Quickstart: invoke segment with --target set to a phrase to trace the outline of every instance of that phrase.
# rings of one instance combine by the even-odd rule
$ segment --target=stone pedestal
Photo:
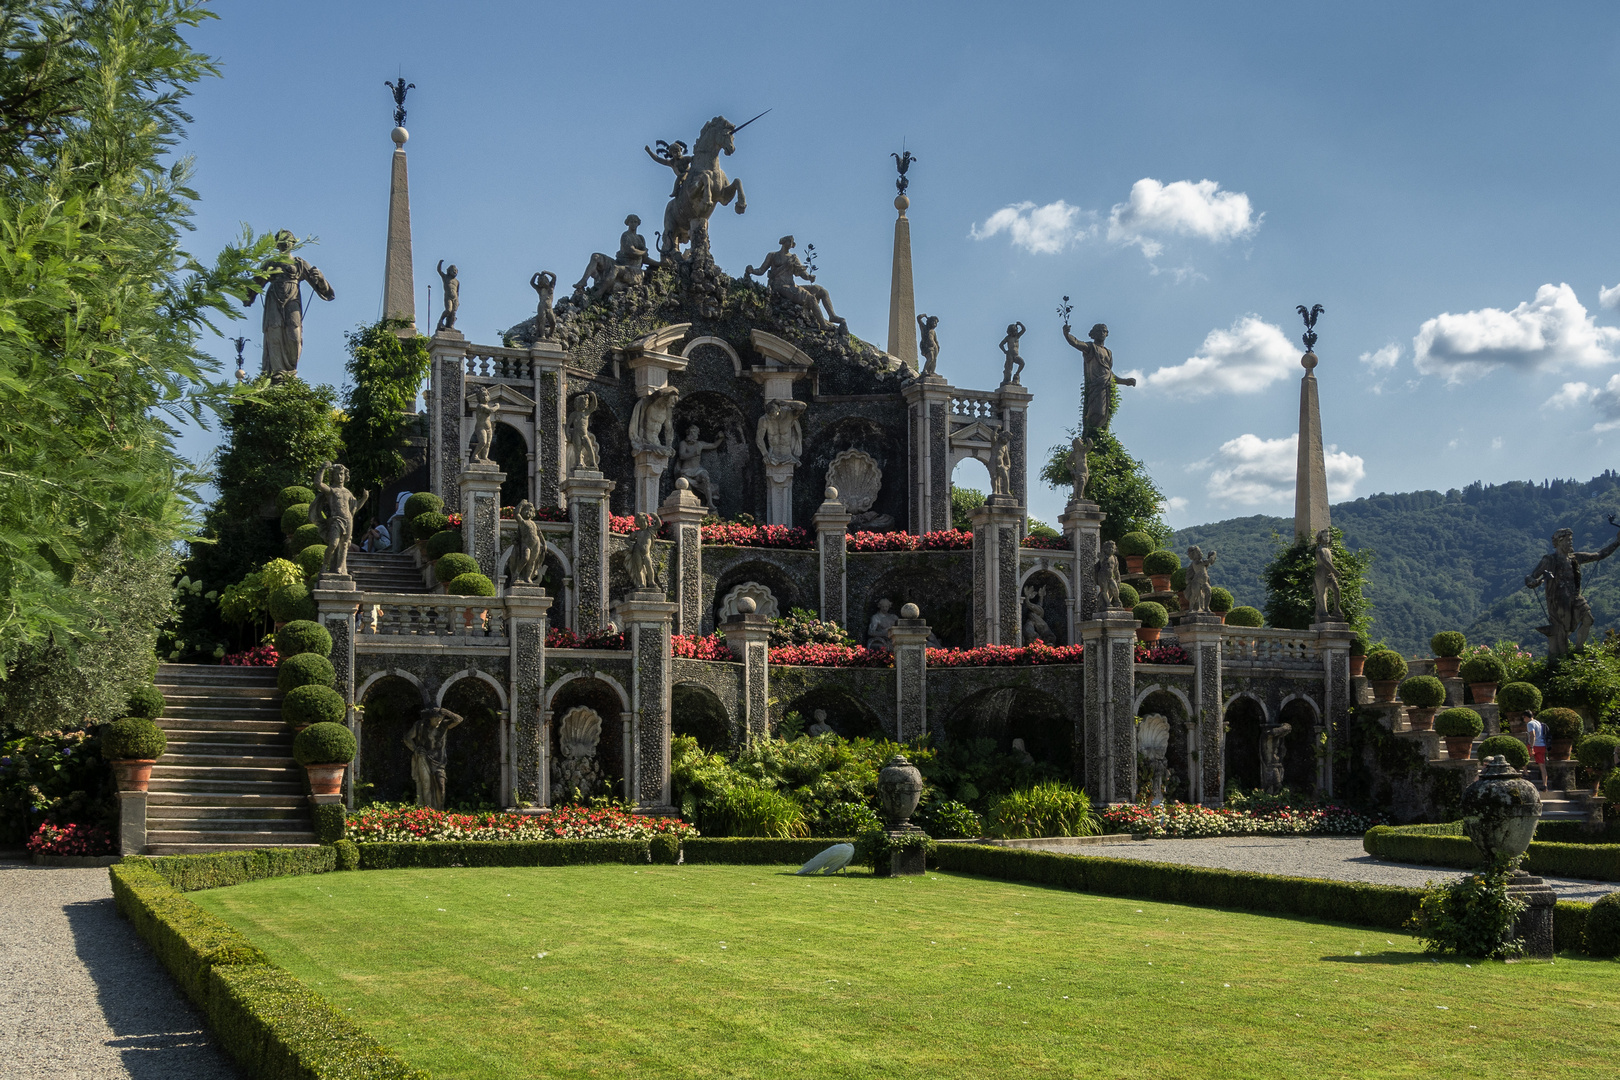
[[[1554,955],[1554,929],[1553,925],[1556,894],[1541,878],[1518,871],[1508,888],[1509,894],[1525,902],[1527,906],[1515,922],[1515,934],[1524,941],[1526,958],[1552,959]]]
[[[769,620],[754,609],[753,601],[746,597],[740,602],[745,609],[723,624],[727,643],[742,660],[744,667],[744,682],[741,716],[744,739],[747,744],[770,738],[769,701]]]
[[[1224,797],[1224,703],[1222,679],[1223,645],[1223,622],[1220,615],[1207,613],[1189,613],[1181,615],[1177,631],[1180,642],[1194,668],[1192,703],[1193,720],[1188,741],[1189,764],[1188,775],[1193,778],[1189,801],[1213,807],[1221,805]]]
[[[1011,496],[993,495],[972,514],[973,536],[973,582],[972,599],[974,646],[991,644],[1017,646],[1021,644],[1021,606],[1018,588],[1020,543],[1026,522],[1022,509]]]
[[[608,497],[617,485],[595,470],[578,470],[567,479],[563,488],[572,523],[572,548],[574,610],[569,624],[579,634],[591,634],[601,631],[607,622],[607,542],[609,519]]]
[[[875,868],[879,876],[922,876],[926,874],[926,851],[920,848],[895,851],[889,855],[886,866],[881,865]],[[899,829],[885,830],[891,839],[920,834],[924,831],[915,826],[908,825]]]
[[[951,386],[946,379],[937,375],[917,378],[906,385],[902,392],[908,408],[908,531],[917,534],[951,528],[949,425]]]
[[[430,341],[432,390],[427,396],[430,430],[430,489],[442,498],[446,506],[458,505],[457,481],[463,469],[465,449],[462,427],[465,410],[465,373],[467,346],[465,337],[456,330],[439,330]]]
[[[654,512],[659,504],[659,493],[661,489],[661,479],[673,455],[673,449],[656,448],[634,452],[634,508],[636,513]]]
[[[1021,509],[1027,507],[1027,408],[1034,395],[1019,384],[1005,383],[997,389],[997,410],[1008,437],[1011,462],[1011,495]]]
[[[1099,618],[1081,624],[1080,630],[1084,648],[1084,754],[1085,786],[1095,805],[1134,801],[1137,789],[1134,664],[1135,631],[1139,624],[1127,610],[1104,611]]]
[[[1074,568],[1075,587],[1071,600],[1074,624],[1096,619],[1099,593],[1095,581],[1094,571],[1101,554],[1100,528],[1107,515],[1094,503],[1082,500],[1077,502],[1071,501],[1059,520],[1066,538],[1070,541]]]
[[[564,392],[567,354],[559,342],[543,341],[531,345],[529,356],[533,364],[535,413],[534,418],[535,438],[533,474],[534,505],[543,507],[566,506],[562,493],[566,455],[566,402]]]
[[[127,856],[144,854],[147,846],[147,792],[119,791],[118,795],[119,809],[119,854]]]
[[[659,589],[635,590],[616,605],[616,613],[626,635],[633,665],[628,798],[638,807],[672,813],[670,783],[671,660],[670,631],[676,605],[668,602]]]
[[[825,500],[818,509],[814,517],[819,565],[819,615],[822,620],[835,622],[849,630],[847,603],[847,530],[852,516],[838,499],[837,488],[828,486],[824,491]]]
[[[545,805],[549,792],[544,734],[544,684],[546,616],[553,601],[542,587],[531,585],[514,585],[504,598],[509,652],[509,676],[508,697],[510,713],[501,742],[501,804],[508,807],[516,804]]]
[[[795,463],[766,465],[767,487],[767,524],[789,527],[793,526],[793,480]]]
[[[1333,796],[1333,770],[1334,750],[1341,736],[1346,732],[1349,721],[1349,708],[1354,704],[1349,673],[1349,651],[1354,639],[1354,632],[1348,624],[1339,620],[1315,624],[1311,627],[1317,634],[1323,665],[1325,706],[1322,731],[1327,737],[1324,754],[1318,758],[1317,793],[1327,797]],[[1318,741],[1313,739],[1311,745],[1318,745]]]
[[[927,731],[927,684],[926,651],[930,628],[915,605],[908,603],[902,607],[900,617],[891,629],[891,641],[894,648],[896,680],[896,742],[907,743],[922,737]]]
[[[329,658],[335,673],[334,687],[348,706],[346,721],[358,745],[363,737],[363,728],[353,708],[355,704],[355,619],[361,594],[352,588],[346,589],[323,589],[319,582],[312,594],[317,606],[317,620],[330,634],[333,644]],[[345,770],[343,784],[346,805],[353,809],[353,787],[355,768]],[[361,759],[357,748],[356,762]],[[333,575],[322,575],[323,581]]]
[[[480,464],[467,467],[459,477],[457,502],[462,518],[462,550],[478,563],[480,572],[495,584],[499,593],[501,578],[498,567],[500,552],[500,489],[507,475],[493,466]]]
[[[701,634],[705,608],[702,587],[702,556],[701,523],[706,512],[701,500],[691,491],[689,482],[684,478],[677,479],[675,488],[658,509],[659,517],[669,528],[674,547],[671,557],[670,587],[678,604],[672,632],[688,636]]]

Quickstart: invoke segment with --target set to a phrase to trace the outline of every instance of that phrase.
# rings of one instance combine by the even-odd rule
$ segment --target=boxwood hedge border
[[[1461,834],[1460,822],[1426,826],[1377,826],[1363,836],[1363,848],[1372,856],[1386,860],[1469,870],[1482,866],[1482,857],[1472,841]],[[1620,882],[1620,844],[1609,844],[1532,841],[1527,850],[1523,869],[1532,874],[1574,878],[1597,881]]]

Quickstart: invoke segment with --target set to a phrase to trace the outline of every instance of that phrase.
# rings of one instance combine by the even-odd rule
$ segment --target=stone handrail
[[[506,638],[506,617],[501,600],[497,598],[453,596],[442,594],[416,594],[368,593],[357,618],[357,634],[360,641],[379,638],[427,637],[504,645]]]
[[[1269,666],[1320,668],[1322,664],[1321,650],[1316,635],[1308,631],[1268,628],[1228,627],[1224,627],[1223,658],[1225,662],[1253,663]]]
[[[994,391],[978,391],[953,388],[951,394],[950,411],[955,415],[978,419],[995,420],[999,418],[999,394]]]
[[[532,382],[534,377],[534,366],[527,350],[494,346],[473,345],[469,344],[465,358],[465,375],[472,380],[515,382]]]

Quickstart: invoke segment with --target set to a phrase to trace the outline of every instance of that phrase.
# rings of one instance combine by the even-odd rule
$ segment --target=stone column
[[[1074,625],[1097,618],[1099,593],[1095,583],[1094,569],[1101,556],[1100,527],[1106,516],[1097,504],[1084,500],[1077,502],[1071,501],[1060,520],[1065,536],[1070,539],[1075,579],[1073,593],[1070,598]]]
[[[1194,666],[1192,705],[1195,737],[1189,740],[1189,752],[1196,751],[1197,759],[1189,770],[1194,789],[1189,796],[1190,801],[1213,807],[1221,806],[1224,796],[1224,697],[1222,674],[1224,630],[1221,616],[1205,613],[1180,615],[1177,630],[1179,641]]]
[[[119,853],[125,856],[145,854],[147,843],[147,792],[119,791],[118,795],[119,809]]]
[[[689,481],[683,477],[676,479],[675,489],[659,508],[658,515],[669,528],[673,540],[671,584],[677,605],[673,632],[684,635],[697,635],[701,633],[705,608],[702,586],[702,557],[701,524],[706,510],[699,498],[691,492]]]
[[[566,354],[558,342],[546,341],[531,345],[530,356],[533,363],[535,412],[534,416],[535,438],[533,477],[534,504],[538,506],[553,507],[566,505],[562,490],[564,475],[566,432],[566,403],[564,369]]]
[[[1136,621],[1127,610],[1113,610],[1102,613],[1100,618],[1081,624],[1081,634],[1084,645],[1084,754],[1085,786],[1095,805],[1134,801],[1137,783],[1134,699],[1134,654]]]
[[[553,711],[543,707],[540,716],[538,772],[538,796],[535,804],[541,808],[550,806],[550,782],[551,750],[553,739]],[[542,688],[541,701],[546,699]]]
[[[635,590],[616,605],[616,612],[626,635],[632,661],[631,762],[629,799],[639,808],[671,812],[670,771],[671,673],[671,622],[677,605],[668,602],[660,589]]]
[[[742,659],[744,666],[744,688],[742,704],[742,718],[745,743],[770,738],[769,697],[769,620],[757,613],[755,601],[745,596],[738,603],[739,612],[724,624],[727,643]]]
[[[908,603],[902,606],[899,619],[892,628],[891,637],[895,660],[896,684],[896,741],[904,743],[920,738],[927,733],[926,650],[930,628],[915,604]]]
[[[1009,437],[1009,450],[1011,458],[1011,493],[1020,508],[1027,508],[1027,408],[1034,395],[1021,385],[1009,383],[998,387],[998,409],[1004,429]]]
[[[440,330],[430,341],[432,391],[429,403],[429,446],[431,490],[442,498],[447,506],[458,505],[457,482],[463,468],[465,451],[462,430],[462,421],[465,410],[465,384],[466,340],[457,330]]]
[[[329,658],[335,673],[334,687],[348,706],[346,721],[358,744],[363,737],[363,728],[355,711],[355,616],[361,597],[350,580],[347,588],[322,587],[342,580],[335,575],[323,574],[318,579],[312,594],[317,606],[317,619],[330,635],[334,644]],[[346,806],[353,809],[353,787],[356,769],[352,767],[344,771],[344,791]],[[356,762],[361,760],[357,749]]]
[[[973,584],[972,601],[974,646],[990,644],[1017,646],[1021,643],[1021,608],[1018,587],[1020,549],[1019,544],[1025,520],[1023,511],[1009,495],[991,495],[985,504],[973,512]]]
[[[847,591],[847,530],[852,516],[838,499],[837,488],[829,486],[824,491],[825,500],[818,509],[814,517],[819,563],[819,615],[822,620],[835,622],[848,628]]]
[[[510,705],[508,755],[502,763],[500,800],[506,807],[521,802],[541,806],[548,791],[542,775],[546,766],[544,744],[544,683],[546,615],[553,601],[542,587],[531,585],[514,585],[504,598],[509,654],[508,700]]]
[[[498,571],[500,548],[500,488],[507,475],[492,466],[470,466],[459,476],[457,505],[462,518],[462,549],[478,563],[480,572],[494,583],[500,594],[501,577]]]
[[[1319,794],[1329,797],[1333,796],[1333,752],[1339,737],[1346,733],[1349,720],[1349,709],[1353,702],[1349,671],[1349,650],[1354,638],[1354,632],[1347,622],[1335,621],[1313,624],[1312,630],[1316,631],[1323,664],[1324,684],[1323,731],[1327,737],[1324,756],[1318,758],[1317,788]],[[1313,740],[1313,748],[1318,744]]]
[[[607,590],[607,542],[609,519],[608,497],[617,485],[595,470],[577,470],[567,480],[563,486],[572,524],[572,547],[574,611],[569,623],[576,633],[591,634],[600,631],[607,622],[608,597]]]
[[[952,389],[947,380],[940,376],[918,377],[905,386],[902,392],[908,408],[908,531],[918,534],[950,528],[949,409]]]

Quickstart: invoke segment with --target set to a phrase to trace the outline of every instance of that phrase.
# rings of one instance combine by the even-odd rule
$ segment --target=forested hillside
[[[1620,473],[1610,470],[1587,482],[1561,480],[1469,486],[1460,490],[1380,494],[1332,506],[1332,519],[1352,549],[1371,548],[1376,554],[1371,570],[1374,634],[1405,653],[1426,652],[1429,635],[1440,629],[1462,629],[1473,643],[1509,637],[1542,654],[1546,641],[1535,629],[1545,622],[1540,591],[1525,590],[1522,580],[1551,547],[1550,535],[1561,526],[1574,529],[1576,550],[1596,551],[1616,535],[1608,515],[1620,516]],[[1214,580],[1232,591],[1238,603],[1263,607],[1265,593],[1259,577],[1279,541],[1292,539],[1292,518],[1252,516],[1180,530],[1172,544],[1181,553],[1192,543],[1219,551]],[[1598,634],[1620,622],[1620,557],[1585,567],[1584,592],[1592,604]]]

